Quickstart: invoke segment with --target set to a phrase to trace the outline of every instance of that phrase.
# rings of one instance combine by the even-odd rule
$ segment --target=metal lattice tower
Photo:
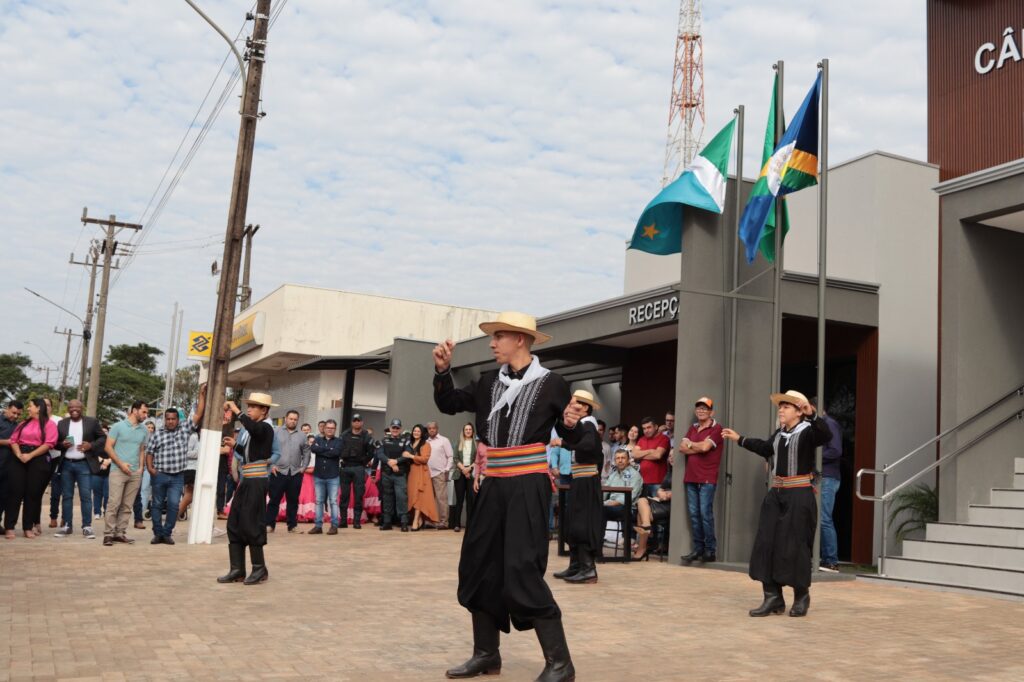
[[[676,179],[699,151],[705,123],[703,52],[701,29],[702,17],[702,0],[681,0],[673,73],[672,89],[668,121],[668,131],[662,185],[665,186]]]

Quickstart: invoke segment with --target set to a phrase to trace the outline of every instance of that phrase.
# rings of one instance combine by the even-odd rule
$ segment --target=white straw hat
[[[535,344],[539,345],[550,340],[551,336],[538,331],[535,317],[520,312],[508,311],[499,313],[497,320],[482,323],[478,326],[484,333],[491,335],[499,331],[508,331],[526,334],[533,337]]]

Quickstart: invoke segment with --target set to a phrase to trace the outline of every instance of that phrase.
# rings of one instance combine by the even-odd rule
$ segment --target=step
[[[1014,489],[1024,489],[1024,473],[1014,473]]]
[[[992,488],[990,496],[990,505],[997,506],[1024,508],[1024,489],[1010,488]]]
[[[948,523],[928,523],[926,527],[926,540],[931,541],[983,545],[992,545],[1024,548],[1024,527],[1011,527]]]
[[[880,576],[873,574],[858,574],[856,581],[903,587],[925,589],[937,591],[988,597],[1003,599],[1018,602],[1024,602],[1024,594],[983,589],[969,588],[924,580],[916,580],[895,578],[891,576]]]
[[[974,524],[1014,527],[1024,527],[1024,508],[990,505],[971,504],[968,508],[968,522]]]
[[[887,557],[884,562],[886,574],[891,577],[899,579],[918,580],[954,586],[1003,592],[1024,595],[1024,569],[1011,569],[987,567],[969,563],[955,563],[895,557]]]
[[[936,542],[905,540],[902,546],[902,558],[917,559],[928,561],[939,561],[948,563],[969,564],[993,568],[1024,569],[1024,547],[1009,547],[947,542]]]

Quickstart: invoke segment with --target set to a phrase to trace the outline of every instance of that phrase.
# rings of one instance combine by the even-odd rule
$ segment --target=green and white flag
[[[661,255],[681,252],[682,230],[682,206],[686,205],[721,214],[724,209],[726,190],[726,177],[731,151],[735,120],[734,118],[713,138],[678,178],[667,186],[647,205],[636,226],[629,248]]]

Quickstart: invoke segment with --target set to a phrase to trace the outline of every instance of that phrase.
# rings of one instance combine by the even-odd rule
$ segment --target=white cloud
[[[264,89],[265,118],[259,123],[248,218],[264,227],[255,239],[253,287],[257,298],[287,281],[489,308],[515,307],[543,314],[618,295],[622,288],[623,247],[638,214],[660,186],[678,5],[675,1],[398,2],[290,1],[270,34]],[[86,295],[83,269],[66,265],[70,250],[80,257],[97,230],[77,223],[83,205],[93,214],[138,221],[226,51],[222,41],[185,4],[94,0],[86,5],[64,2],[8,2],[0,28],[3,98],[0,102],[0,211],[5,220],[6,318],[0,348],[33,352],[23,341],[34,341],[59,360],[63,340],[51,328],[78,324],[20,289],[27,285],[82,315]],[[831,159],[835,162],[878,148],[923,159],[925,152],[924,8],[915,3],[822,3],[800,0],[779,8],[752,2],[706,3],[704,15],[705,90],[709,136],[729,118],[736,103],[747,104],[746,175],[755,173],[775,59],[786,60],[786,111],[791,115],[810,86],[819,57],[831,57]],[[224,231],[238,126],[234,92],[142,250],[112,290],[107,343],[146,341],[165,347],[173,301],[185,306],[185,329],[211,327],[216,286],[208,271],[223,247],[196,239]],[[247,3],[206,0],[202,6],[232,35],[241,25]]]

